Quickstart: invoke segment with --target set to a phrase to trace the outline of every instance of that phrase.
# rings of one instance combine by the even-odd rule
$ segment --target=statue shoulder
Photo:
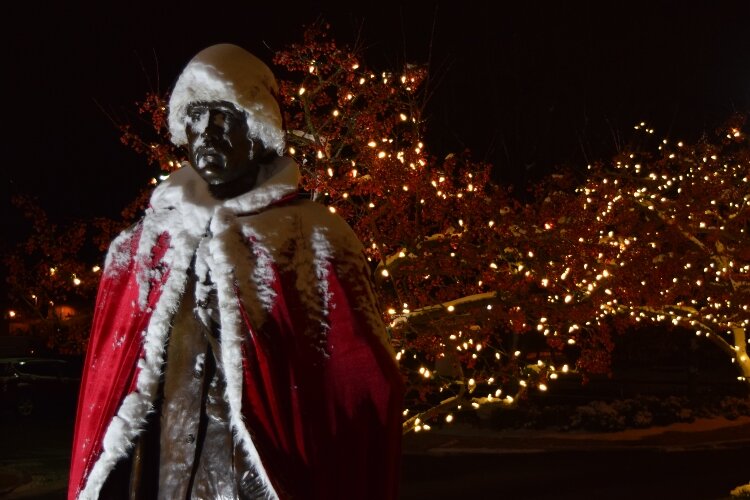
[[[346,221],[340,216],[322,204],[309,200],[300,200],[294,203],[294,207],[299,215],[300,224],[306,234],[315,241],[328,244],[335,252],[339,250],[360,253],[362,249],[362,245],[355,233]]]
[[[128,268],[136,255],[138,247],[138,243],[142,230],[143,224],[143,220],[141,219],[124,230],[115,238],[111,242],[106,256],[104,268],[105,274],[118,273]]]
[[[315,248],[326,248],[331,255],[360,254],[362,250],[362,246],[354,232],[344,219],[329,210],[325,205],[309,200],[301,199],[278,205],[251,216],[239,218],[243,233],[254,240],[267,243],[270,247],[279,248],[286,248],[292,240],[301,239],[312,243]]]

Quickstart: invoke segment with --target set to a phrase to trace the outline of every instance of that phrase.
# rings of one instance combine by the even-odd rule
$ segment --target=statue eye
[[[221,114],[223,121],[227,123],[232,123],[236,121],[236,118],[234,114],[230,112],[224,111]]]
[[[204,113],[206,112],[206,110],[202,108],[198,107],[192,107],[187,110],[187,114],[188,118],[192,121],[199,121]]]
[[[219,110],[223,116],[225,121],[228,123],[238,123],[243,116],[243,113],[238,111],[235,107],[226,105],[228,106],[222,106]]]
[[[221,127],[222,127],[230,122],[229,118],[228,114],[227,116],[224,112],[218,112],[213,115],[213,119],[212,120],[214,125]]]

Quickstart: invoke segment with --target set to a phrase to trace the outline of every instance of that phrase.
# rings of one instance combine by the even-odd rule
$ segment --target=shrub
[[[616,407],[609,403],[601,401],[594,401],[586,405],[577,407],[570,421],[570,428],[575,429],[582,429],[596,431],[616,431],[626,429],[626,420],[624,416],[619,413]]]
[[[546,406],[538,403],[524,404],[511,408],[501,405],[494,409],[489,415],[489,425],[495,429],[511,428],[548,429],[598,431],[617,431],[629,428],[644,428],[681,422],[691,422],[698,418],[724,417],[733,419],[743,415],[750,415],[750,399],[734,397],[727,397],[694,402],[685,397],[672,396],[664,398],[649,396],[639,396],[632,398],[609,401],[593,401],[583,405],[570,405],[559,404]]]
[[[741,398],[729,396],[721,400],[719,407],[722,415],[729,419],[735,419],[741,416],[750,416],[750,399],[746,398]]]

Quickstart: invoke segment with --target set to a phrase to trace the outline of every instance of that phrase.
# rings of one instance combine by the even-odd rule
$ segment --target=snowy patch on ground
[[[614,432],[600,432],[596,433],[588,432],[558,432],[549,434],[559,439],[591,439],[603,441],[632,441],[641,440],[647,437],[655,436],[667,433],[697,433],[750,425],[750,417],[746,416],[742,416],[732,420],[723,417],[699,418],[692,422],[683,422],[675,423],[663,426],[657,426],[641,429],[630,429]]]
[[[67,490],[68,476],[68,469],[67,465],[59,467],[50,466],[49,461],[33,460],[24,460],[8,465],[0,464],[0,496],[4,500],[51,498],[64,498]]]
[[[527,429],[517,429],[497,431],[461,424],[448,426],[428,432],[413,433],[406,436],[404,442],[404,453],[455,454],[470,454],[537,453],[564,450],[589,450],[637,448],[661,449],[667,451],[680,451],[688,449],[746,446],[750,441],[750,416],[744,416],[731,420],[723,417],[701,418],[689,423],[678,423],[641,429],[632,429],[616,432],[551,431]]]

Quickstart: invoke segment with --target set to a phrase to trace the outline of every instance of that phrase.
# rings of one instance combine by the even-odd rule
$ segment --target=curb
[[[461,447],[443,446],[434,447],[423,450],[405,450],[403,455],[416,456],[429,456],[472,455],[532,454],[576,452],[588,453],[607,452],[628,452],[639,451],[671,453],[675,453],[708,450],[750,448],[750,438],[736,441],[724,441],[679,445],[672,445],[664,446],[649,444],[619,444],[611,443],[604,445],[581,444],[577,445],[573,444],[561,446],[533,447],[524,448],[516,447]]]
[[[609,433],[590,433],[578,435],[558,432],[541,433],[533,432],[483,432],[474,428],[455,429],[451,432],[443,430],[416,435],[412,434],[405,436],[403,447],[403,455],[428,455],[491,454],[525,454],[562,452],[645,451],[672,453],[719,449],[750,448],[750,418],[745,418],[711,428],[690,429],[670,427],[641,429],[633,429],[621,434]]]

